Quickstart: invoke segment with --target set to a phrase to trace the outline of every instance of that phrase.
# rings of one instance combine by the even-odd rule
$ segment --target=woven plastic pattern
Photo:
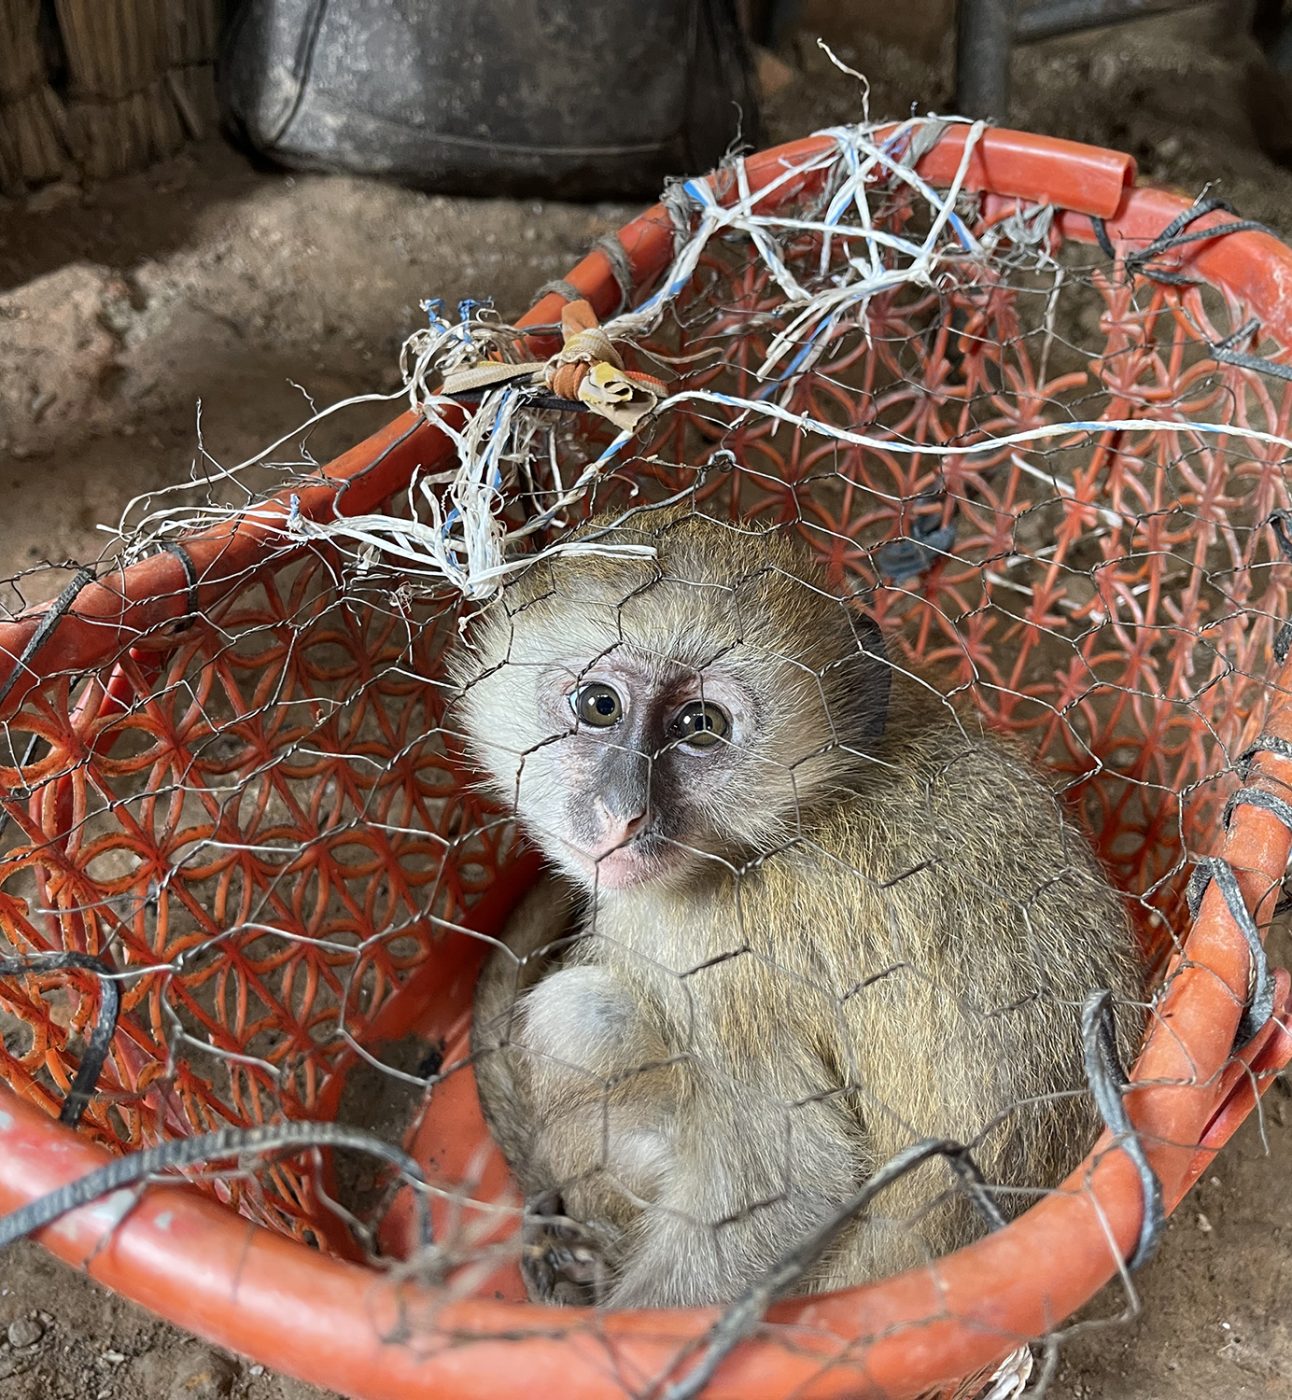
[[[818,190],[808,182],[775,196],[805,227],[779,231],[774,262],[743,231],[709,241],[669,315],[635,342],[642,364],[673,364],[676,399],[533,544],[556,543],[583,512],[683,497],[710,516],[780,525],[809,544],[838,588],[864,592],[904,663],[1016,735],[1051,769],[1132,908],[1146,959],[1160,979],[1190,930],[1184,888],[1197,859],[1223,851],[1227,808],[1270,727],[1271,680],[1289,607],[1283,520],[1292,398],[1283,333],[1251,280],[1192,260],[1227,239],[1239,264],[1287,257],[1265,235],[1239,229],[1212,243],[1152,242],[1180,205],[1155,195],[1109,237],[1096,219],[992,194],[960,196],[956,215],[979,249],[922,281],[898,280],[812,338],[810,360],[770,381],[763,371],[787,323],[784,269],[817,293],[842,275],[853,246],[821,232]],[[442,1299],[518,1292],[513,1224],[470,1203],[508,1199],[473,1102],[464,1033],[474,975],[510,902],[532,872],[507,814],[483,805],[445,715],[444,657],[469,606],[449,587],[412,586],[388,561],[326,539],[290,548],[272,536],[210,596],[168,585],[151,621],[114,647],[92,619],[92,645],[30,648],[3,728],[0,957],[73,950],[100,959],[121,989],[121,1014],[80,1131],[116,1153],[225,1126],[329,1117],[395,1133],[431,1181]],[[331,1157],[306,1151],[194,1176],[201,1187],[271,1229],[351,1260],[409,1248],[409,1196],[392,1173],[356,1174]],[[0,1079],[53,1117],[70,1091],[102,1002],[92,970],[0,977]],[[502,510],[519,530],[616,436],[600,419],[556,413],[548,458],[539,455]],[[825,1389],[866,1384],[883,1394],[915,1393],[923,1372],[898,1385],[857,1336],[768,1373],[766,1393],[788,1394],[820,1365]],[[879,179],[869,216],[892,239],[924,237],[930,211],[915,183]],[[367,1324],[424,1361],[452,1331],[436,1303]],[[388,471],[377,505],[406,515],[405,488],[428,458],[392,452],[390,436],[355,464]],[[617,1351],[595,1317],[542,1324],[587,1342],[594,1378]],[[653,1363],[605,1379],[605,1393],[645,1393],[659,1373]],[[1243,881],[1253,910],[1274,892],[1277,851]],[[1199,1069],[1219,1122],[1228,1051],[1217,1073]],[[359,1394],[396,1394],[384,1359]],[[150,562],[92,585],[130,591]],[[1006,1323],[994,1341],[998,1356],[1020,1340]],[[665,1328],[660,1355],[687,1355]],[[1106,1244],[1089,1277],[1116,1267]],[[484,1394],[503,1372],[479,1370]]]

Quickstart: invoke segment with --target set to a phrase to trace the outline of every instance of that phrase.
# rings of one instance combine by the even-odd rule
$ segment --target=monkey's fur
[[[1142,981],[1126,916],[1083,837],[1021,752],[887,660],[877,628],[831,591],[816,563],[786,537],[667,508],[638,512],[617,529],[603,517],[579,533],[656,549],[655,559],[558,556],[527,569],[480,617],[452,664],[468,748],[492,791],[567,879],[547,877],[519,908],[478,985],[472,1046],[482,1106],[530,1206],[526,1276],[535,1298],[629,1306],[703,1305],[736,1297],[852,1196],[898,1150],[930,1136],[967,1143],[1007,1216],[1059,1182],[1093,1141],[1096,1121],[1081,1069],[1079,1007],[1095,987],[1116,994],[1123,1056],[1133,1049]],[[859,1282],[961,1246],[986,1228],[944,1161],[935,1160],[901,1178],[842,1228],[796,1286],[810,1292]],[[726,736],[698,751],[677,740],[678,707],[703,696],[731,723]],[[594,729],[570,709],[593,683],[623,696],[621,719]]]

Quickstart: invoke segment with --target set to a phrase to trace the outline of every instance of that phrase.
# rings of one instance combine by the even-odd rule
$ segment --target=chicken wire
[[[1242,1030],[1213,1062],[1195,1048],[1158,1075],[1205,1105],[1164,1197],[1169,1207],[1282,1061],[1284,983],[1259,953],[1286,855],[1280,669],[1287,650],[1289,379],[1283,331],[1247,283],[1200,257],[1225,246],[1276,266],[1287,255],[1265,234],[1213,205],[1149,200],[1150,234],[1128,235],[1116,221],[1124,161],[1108,209],[1071,211],[994,186],[983,125],[926,120],[847,128],[671,189],[646,225],[672,256],[645,281],[628,234],[605,250],[600,302],[622,307],[598,324],[566,282],[542,306],[566,304],[565,325],[511,327],[478,302],[451,317],[435,302],[401,358],[410,415],[330,469],[275,446],[238,467],[201,458],[192,481],[128,506],[119,531],[120,561],[81,572],[34,624],[20,606],[49,580],[12,578],[0,868],[0,1076],[16,1095],[115,1155],[88,1187],[20,1217],[24,1232],[107,1190],[133,1189],[168,1166],[249,1221],[392,1283],[394,1292],[353,1319],[383,1358],[351,1393],[396,1394],[395,1367],[463,1356],[462,1394],[530,1387],[536,1337],[566,1343],[542,1354],[571,1394],[626,1394],[755,1393],[915,1394],[929,1379],[1013,1394],[1030,1369],[1020,1342],[1061,1337],[1065,1306],[1039,1326],[974,1322],[980,1340],[957,1367],[928,1361],[882,1305],[787,1304],[807,1265],[796,1253],[723,1312],[636,1322],[591,1308],[553,1313],[522,1305],[520,1203],[478,1114],[467,1034],[472,984],[537,863],[512,819],[472,784],[444,662],[477,611],[537,558],[635,551],[569,536],[593,510],[628,519],[660,501],[797,537],[841,593],[862,597],[887,636],[891,660],[1026,744],[1124,896],[1150,979],[1149,1027],[1203,960],[1187,940],[1194,911],[1242,936],[1208,964]],[[1144,1133],[1093,1001],[1085,1011],[1090,1107],[1128,1151],[1092,1157],[1067,1189],[1080,1195],[1114,1159],[1131,1158],[1130,1218],[1102,1210],[1094,1250],[1060,1263],[1096,1283],[1119,1272],[1126,1307],[1135,1297],[1127,1266],[1152,1252],[1161,1154],[1184,1150]],[[945,1265],[927,1265],[928,1332],[961,1315]],[[163,558],[184,578],[144,597],[137,581]],[[483,1297],[521,1308],[464,1322],[454,1307]],[[877,1349],[894,1341],[912,1354],[899,1380]],[[269,1359],[325,1381],[329,1365],[274,1354]],[[305,1291],[277,1327],[304,1335]],[[1265,845],[1234,853],[1256,821]],[[0,1099],[0,1134],[18,1112]]]

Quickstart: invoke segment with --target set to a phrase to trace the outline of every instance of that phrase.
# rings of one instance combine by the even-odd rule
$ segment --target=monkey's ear
[[[831,688],[841,697],[851,739],[864,753],[877,748],[886,730],[892,690],[892,665],[883,632],[874,617],[859,606],[850,606],[846,609],[856,647],[837,670],[837,683]]]

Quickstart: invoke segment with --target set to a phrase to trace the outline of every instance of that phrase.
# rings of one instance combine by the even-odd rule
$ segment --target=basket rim
[[[663,1378],[722,1315],[719,1308],[614,1313],[544,1307],[485,1299],[461,1299],[311,1251],[178,1184],[108,1198],[66,1217],[39,1237],[52,1252],[172,1322],[305,1380],[374,1400],[426,1393],[489,1397],[520,1390],[590,1400]],[[1056,1326],[1107,1282],[1134,1247],[1142,1216],[1140,1179],[1128,1156],[1105,1134],[1065,1183],[1003,1229],[927,1267],[841,1292],[778,1303],[766,1315],[794,1331],[745,1341],[723,1362],[707,1394],[732,1398],[767,1392],[846,1395],[862,1384],[878,1393],[909,1396],[992,1363],[1012,1346]],[[1172,1210],[1258,1099],[1261,1071],[1285,1064],[1292,1053],[1287,976],[1279,975],[1276,1014],[1236,1062],[1230,1053],[1248,985],[1249,950],[1214,883],[1208,890],[1137,1062],[1127,1106]],[[210,606],[254,565],[286,562],[301,546],[283,547],[273,512],[292,509],[285,493],[250,515],[184,539],[196,578],[174,554],[160,553],[85,587],[43,636],[44,608],[0,626],[0,654],[14,661],[0,714],[55,674],[102,665],[123,648],[169,649],[184,616]],[[1025,203],[1053,203],[1062,238],[1094,242],[1097,219],[1114,243],[1150,243],[1191,201],[1175,193],[1134,186],[1135,161],[1123,153],[1002,129],[987,129],[969,163],[965,186],[985,195],[990,217]],[[452,442],[438,429],[408,413],[320,470],[318,483],[295,492],[302,514],[361,513],[399,489],[416,467],[448,456]],[[0,1083],[0,1210],[12,1209],[112,1159]],[[1207,281],[1243,299],[1279,339],[1292,344],[1286,288],[1292,288],[1292,251],[1271,235],[1250,231],[1190,244],[1181,257]],[[1251,908],[1259,913],[1274,898],[1292,846],[1292,835],[1271,812],[1248,804],[1236,810],[1222,849]],[[788,166],[830,152],[828,132],[746,158],[748,183],[777,202],[802,193],[809,177],[784,178]],[[637,286],[663,268],[672,252],[672,226],[662,205],[653,206],[618,233]],[[620,294],[610,257],[597,249],[565,279],[603,315],[613,311]],[[946,184],[959,166],[969,128],[951,125],[918,165],[927,180]],[[541,298],[519,323],[542,355],[565,298],[556,291]],[[1286,663],[1263,731],[1292,741],[1292,663]],[[1263,751],[1248,784],[1292,784],[1292,761]],[[719,198],[731,188],[726,172],[708,179]]]

